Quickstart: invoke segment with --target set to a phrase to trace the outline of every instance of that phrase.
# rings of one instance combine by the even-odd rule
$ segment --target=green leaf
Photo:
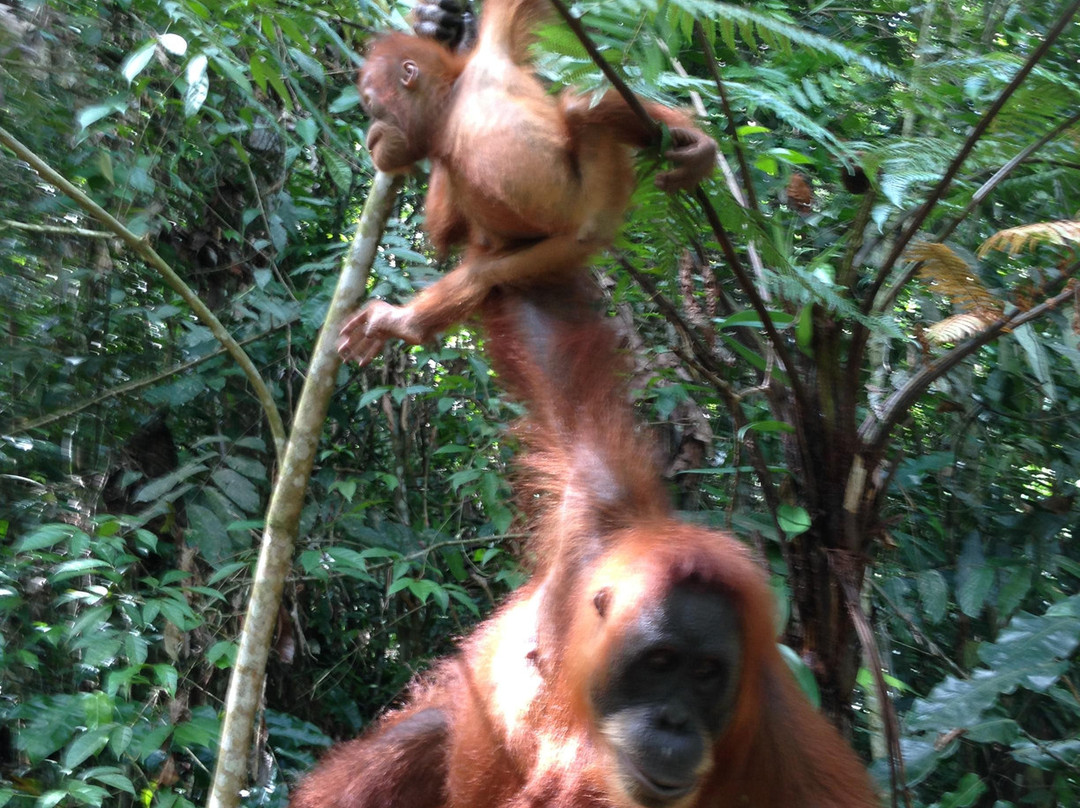
[[[62,563],[53,568],[49,576],[50,581],[55,584],[76,576],[82,575],[91,570],[102,568],[113,568],[109,562],[99,559],[78,559]]]
[[[43,549],[78,536],[84,541],[89,542],[89,536],[73,526],[64,524],[48,524],[39,528],[15,544],[15,552],[28,552]]]
[[[60,790],[53,790],[45,792],[42,796],[40,796],[34,804],[34,808],[53,808],[61,801],[68,797],[68,792]]]
[[[978,774],[968,773],[963,776],[956,791],[945,794],[940,803],[941,808],[968,808],[972,805],[987,791],[987,787]]]
[[[320,156],[332,181],[342,193],[348,192],[352,183],[352,172],[348,163],[330,148],[319,148]]]
[[[1016,744],[1011,751],[1012,756],[1022,765],[1031,766],[1049,771],[1053,771],[1060,768],[1062,761],[1074,761],[1080,758],[1080,738],[1069,738],[1059,741],[1022,741]]]
[[[950,676],[933,688],[927,698],[916,700],[905,721],[910,731],[948,732],[954,729],[974,727],[982,723],[984,713],[996,704],[1001,694],[1011,693],[1021,686],[1042,693],[1056,682],[1069,667],[1066,661],[1080,644],[1080,618],[1072,615],[1051,615],[1036,616],[1021,612],[1003,629],[995,643],[985,643],[979,647],[978,656],[988,667],[975,669],[969,678],[961,679]],[[1080,603],[1080,595],[1068,598],[1068,603]]]
[[[64,783],[68,791],[69,796],[81,804],[93,806],[102,806],[105,800],[109,795],[106,789],[77,780],[69,780]]]
[[[178,56],[183,56],[187,53],[188,44],[186,39],[179,35],[174,33],[165,33],[158,37],[159,44],[167,51]]]
[[[992,568],[985,566],[968,571],[958,582],[957,593],[957,602],[964,614],[973,618],[978,617],[987,601],[994,582],[994,572]]]
[[[121,66],[121,73],[129,84],[136,78],[149,63],[155,52],[157,45],[156,40],[152,40],[144,44],[127,56]]]
[[[766,433],[784,432],[785,433],[793,433],[794,429],[790,424],[780,421],[768,419],[745,424],[738,432],[738,440],[742,441],[747,433],[751,431]]]
[[[178,672],[174,666],[167,664],[156,664],[151,666],[157,683],[164,687],[171,696],[175,696],[178,683]]]
[[[1022,347],[1030,369],[1041,387],[1043,396],[1052,403],[1057,400],[1057,393],[1050,368],[1049,358],[1042,342],[1037,335],[1031,323],[1026,323],[1015,328],[1012,333]]]
[[[109,603],[86,610],[72,625],[70,629],[70,637],[79,638],[86,634],[97,635],[109,629],[108,622],[112,616],[113,608]]]
[[[222,468],[215,471],[211,476],[220,491],[247,514],[253,514],[261,511],[261,499],[257,490],[250,480],[229,468]]]
[[[65,752],[63,760],[63,767],[69,771],[73,770],[89,758],[98,754],[108,742],[111,728],[102,727],[97,729],[86,731],[74,739]]]
[[[777,519],[780,527],[789,538],[799,535],[807,531],[811,526],[811,520],[806,510],[800,506],[794,506],[782,503],[777,510]]]
[[[125,113],[127,109],[127,104],[117,100],[114,100],[103,103],[89,106],[80,110],[76,118],[81,130],[84,130],[98,121],[115,112]]]
[[[770,155],[780,161],[795,165],[812,165],[817,161],[806,155],[789,148],[779,147],[767,150],[766,154]]]
[[[204,464],[195,462],[185,465],[175,471],[158,478],[142,487],[136,492],[135,502],[154,502],[163,497],[170,494],[170,500],[181,493],[177,490],[178,484],[192,476],[200,474],[208,470]]]
[[[441,589],[440,585],[434,581],[425,578],[423,579],[402,579],[408,581],[408,589],[419,599],[421,603],[426,603],[428,598],[433,595],[436,591]]]
[[[940,622],[944,616],[948,605],[948,587],[944,577],[938,570],[925,570],[917,574],[917,585],[921,603],[924,613],[929,621],[934,624]]]
[[[210,647],[205,654],[206,662],[219,669],[227,669],[232,667],[235,663],[238,647],[236,642],[232,641],[219,641]]]
[[[248,78],[244,73],[242,68],[225,56],[216,54],[212,54],[211,59],[216,70],[220,73],[228,80],[238,87],[243,95],[250,97],[253,92],[251,84]]]
[[[213,585],[229,577],[239,571],[248,567],[248,562],[233,562],[225,565],[216,570],[212,576],[207,581],[207,585]]]
[[[797,347],[804,355],[813,358],[813,306],[809,305],[805,305],[801,309],[797,317],[795,330]]]
[[[361,395],[356,404],[356,408],[362,408],[379,399],[391,389],[389,386],[377,386],[370,389]]]
[[[106,693],[99,691],[82,694],[81,701],[87,726],[92,729],[107,724],[112,725],[113,716],[115,708],[115,699]]]
[[[301,117],[296,120],[294,127],[297,134],[307,147],[314,146],[318,132],[318,125],[313,117]]]
[[[207,71],[208,60],[206,54],[199,54],[190,60],[186,69],[187,88],[184,97],[184,114],[189,117],[197,113],[207,99],[209,90],[209,79]]]
[[[786,664],[793,674],[803,692],[816,709],[820,707],[820,692],[815,678],[812,671],[791,647],[778,643],[778,648]]]
[[[1003,569],[1001,575],[1004,580],[1000,587],[998,598],[998,608],[1003,617],[1010,617],[1025,599],[1032,586],[1032,570],[1030,566]]]
[[[252,78],[259,89],[265,93],[267,90],[267,86],[273,73],[273,69],[269,64],[265,55],[258,53],[253,53],[250,58],[249,63],[249,67]]]
[[[115,767],[100,767],[83,773],[81,777],[85,780],[95,780],[130,794],[135,794],[135,790],[133,784],[129,778],[123,774],[121,770]]]
[[[313,79],[321,86],[325,85],[325,73],[319,61],[295,47],[291,47],[287,50],[301,70]]]
[[[111,731],[109,739],[109,749],[113,756],[119,758],[126,753],[131,743],[134,734],[132,726],[118,726]]]
[[[993,569],[986,564],[980,536],[972,532],[965,541],[957,566],[957,602],[964,614],[970,617],[978,617],[987,601],[994,579]]]

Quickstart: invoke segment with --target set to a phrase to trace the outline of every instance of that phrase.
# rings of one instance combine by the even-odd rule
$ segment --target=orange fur
[[[345,324],[339,346],[342,355],[364,364],[378,354],[387,338],[397,337],[413,343],[428,341],[438,332],[470,316],[492,288],[504,285],[524,287],[580,275],[593,254],[608,245],[616,234],[633,189],[632,150],[649,144],[650,130],[615,92],[609,92],[596,104],[572,93],[552,96],[524,63],[534,26],[549,10],[546,0],[497,0],[485,4],[477,46],[463,61],[433,41],[402,35],[381,38],[371,49],[360,82],[362,99],[374,120],[367,140],[377,167],[388,172],[406,170],[421,157],[431,158],[432,172],[426,204],[426,228],[440,253],[464,244],[462,260],[456,268],[400,309],[384,303],[367,306]],[[644,101],[645,110],[680,134],[669,154],[676,166],[657,176],[657,183],[670,190],[692,186],[714,169],[715,143],[694,127],[686,113]]]
[[[835,730],[807,704],[776,648],[772,595],[763,573],[745,547],[729,535],[678,521],[669,510],[647,440],[637,427],[618,372],[621,361],[611,332],[572,289],[562,296],[554,289],[550,295],[498,293],[485,302],[489,338],[498,342],[491,359],[507,385],[529,403],[530,414],[521,433],[528,449],[525,467],[541,510],[530,546],[536,565],[533,579],[418,685],[407,706],[334,756],[303,783],[291,806],[300,808],[635,808],[616,776],[616,750],[598,728],[594,694],[604,686],[623,635],[638,617],[662,604],[676,588],[689,585],[721,594],[738,614],[741,656],[735,703],[708,756],[697,790],[668,808],[871,808],[878,805],[863,767]],[[406,794],[406,783],[428,782],[429,797],[417,801]],[[606,593],[605,610],[594,607],[598,591]]]

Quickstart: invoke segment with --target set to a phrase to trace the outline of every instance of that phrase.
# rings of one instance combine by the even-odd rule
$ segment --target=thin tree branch
[[[722,152],[718,152],[717,158],[729,190],[736,202],[741,207],[759,215],[760,210],[750,171],[741,142],[738,137],[734,116],[712,47],[705,37],[700,23],[695,20],[695,32],[703,44],[707,57],[706,61],[717,87],[726,121],[728,134],[735,150],[742,177],[742,185],[739,184]],[[747,256],[759,284],[758,289],[763,299],[768,302],[771,298],[765,282],[765,269],[753,238],[749,238],[746,245]],[[672,60],[681,76],[686,74],[677,61]],[[703,104],[701,113],[704,117]]]
[[[1080,112],[1078,112],[1012,158],[988,179],[973,195],[965,209],[947,225],[940,234],[935,235],[934,240],[942,243],[954,232],[956,228],[977,206],[982,200],[1022,162],[1033,153],[1058,136],[1080,120]],[[903,289],[923,266],[923,262],[915,262],[888,291],[881,304],[881,310],[889,310]]]
[[[140,389],[151,386],[170,377],[181,374],[207,361],[224,354],[227,350],[223,346],[208,354],[144,378],[135,380],[118,386],[69,408],[51,413],[31,421],[18,422],[4,429],[7,434],[18,434],[28,432],[68,418],[78,413],[112,398],[129,395]],[[262,339],[298,321],[300,317],[295,317],[260,333],[247,338],[239,343],[242,347]]]
[[[1048,133],[1021,151],[998,170],[981,186],[977,189],[966,207],[941,233],[936,236],[936,241],[943,242],[954,232],[957,226],[965,220],[985,197],[995,188],[1018,166],[1034,153],[1053,140],[1080,121],[1080,111],[1063,121]],[[887,301],[886,307],[890,306],[892,301]]]
[[[233,359],[239,365],[261,404],[273,437],[277,456],[280,462],[286,440],[285,427],[269,390],[252,361],[216,316],[197,295],[145,239],[140,238],[32,151],[16,139],[4,128],[0,127],[0,142],[24,161],[46,181],[60,190],[117,236],[160,274],[165,281],[189,306],[198,318],[207,326]]]
[[[811,405],[805,388],[795,372],[796,368],[789,352],[770,316],[763,300],[739,259],[732,242],[706,192],[699,185],[694,194],[701,207],[733,274],[759,318],[783,369],[787,374],[790,386],[800,412],[809,420],[819,424],[821,414]]]
[[[4,219],[0,221],[0,227],[8,227],[25,231],[61,235],[68,235],[98,239],[105,239],[116,238],[113,233],[106,231],[98,231],[72,226],[65,226],[27,223]]]
[[[745,416],[741,409],[741,401],[745,393],[736,393],[728,381],[722,378],[715,357],[689,324],[681,316],[674,305],[660,293],[647,275],[637,270],[629,261],[620,256],[619,261],[624,270],[644,289],[669,323],[682,334],[690,348],[689,353],[677,346],[672,347],[673,352],[685,363],[697,370],[722,397],[731,415],[736,435],[746,424]],[[773,478],[759,444],[748,433],[745,439],[750,457],[750,461],[761,485],[763,495],[779,537],[784,535],[778,519],[779,500]]]
[[[950,371],[966,358],[1001,334],[1006,329],[1014,329],[1047,313],[1074,295],[1075,291],[1073,284],[1067,282],[1064,290],[1035,307],[1009,316],[1004,316],[977,335],[934,360],[920,369],[899,389],[893,393],[885,403],[880,417],[869,414],[857,431],[861,442],[871,457],[880,454],[894,427],[906,414],[911,405],[928,388],[930,384]],[[1071,276],[1080,270],[1080,262],[1076,262],[1064,272],[1065,276]]]
[[[648,114],[638,98],[629,88],[617,73],[605,59],[582,26],[578,18],[574,16],[561,0],[549,0],[563,18],[586,50],[590,57],[600,69],[616,91],[621,95],[635,115],[647,128],[652,142],[659,142],[661,130],[658,124]]]
[[[736,154],[740,169],[748,207],[755,213],[761,212],[751,178],[751,174],[744,150],[738,135],[734,114],[730,103],[725,85],[721,76],[713,48],[707,38],[699,21],[695,19],[694,26],[695,36],[705,55],[705,62],[717,88],[723,113],[726,120],[726,129]]]
[[[974,128],[938,183],[930,193],[896,241],[867,292],[862,305],[862,313],[869,316],[874,308],[877,295],[911,240],[923,225],[930,213],[951,185],[961,167],[1005,104],[1024,82],[1029,74],[1047,53],[1080,8],[1080,0],[1073,0],[1066,8],[1057,21],[1006,87],[991,105]],[[865,325],[856,324],[849,357],[850,366],[856,368],[861,365],[869,331]],[[911,277],[910,271],[903,281],[894,285],[901,289]]]
[[[844,551],[829,550],[827,557],[834,578],[839,584],[848,613],[861,645],[871,664],[878,704],[884,719],[886,743],[889,753],[889,763],[891,787],[891,805],[896,808],[898,795],[903,793],[906,804],[911,807],[911,799],[906,786],[905,768],[900,743],[900,730],[895,708],[888,694],[888,688],[884,676],[884,667],[873,629],[861,605],[856,580],[866,565],[863,561]]]
[[[903,621],[914,639],[926,647],[927,651],[935,657],[938,661],[951,669],[955,675],[961,678],[968,678],[969,674],[959,665],[950,658],[931,638],[926,635],[916,623],[914,618],[903,609],[889,596],[884,588],[871,579],[870,584],[878,596],[889,606],[893,613]]]

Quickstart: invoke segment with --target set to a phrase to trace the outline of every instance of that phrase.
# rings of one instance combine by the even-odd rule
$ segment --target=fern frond
[[[785,301],[799,304],[814,303],[837,315],[841,319],[850,319],[858,322],[866,327],[873,333],[881,334],[893,338],[900,339],[904,336],[893,317],[884,315],[868,316],[863,314],[858,306],[847,297],[839,287],[823,281],[815,274],[803,271],[796,267],[791,267],[782,273],[766,270],[768,281],[777,289],[777,297]]]
[[[895,207],[903,207],[909,191],[913,186],[934,183],[941,179],[955,152],[955,144],[928,137],[922,137],[917,139],[900,139],[864,154],[862,162],[868,175],[881,174],[879,183],[883,194]]]
[[[800,110],[789,99],[765,87],[733,82],[728,82],[727,87],[733,100],[747,108],[751,115],[759,106],[767,109],[788,125],[816,141],[836,155],[846,155],[848,151],[842,143],[830,132],[813,118]]]
[[[830,38],[814,33],[782,19],[753,11],[746,7],[704,0],[674,0],[674,5],[695,16],[720,22],[725,42],[730,48],[734,43],[734,33],[731,27],[737,27],[748,46],[752,48],[757,46],[754,34],[771,47],[785,51],[796,45],[829,55],[848,65],[857,65],[872,75],[893,80],[901,80],[899,74],[888,66]],[[729,26],[728,31],[724,31],[725,24]]]
[[[737,50],[737,35],[750,50],[756,50],[763,43],[787,56],[795,45],[830,56],[847,66],[857,66],[871,75],[891,80],[902,80],[901,76],[889,66],[837,41],[813,32],[780,17],[753,11],[745,7],[712,0],[671,0],[661,3],[656,0],[593,0],[575,4],[582,12],[582,20],[591,32],[599,28],[609,32],[621,30],[617,37],[625,37],[636,29],[636,25],[628,22],[659,13],[666,14],[668,24],[688,32],[694,19],[709,20],[708,30],[716,29],[724,43],[733,50]]]
[[[943,58],[928,62],[921,66],[919,72],[923,82],[929,85],[951,84],[965,86],[969,94],[973,96],[980,94],[978,87],[984,84],[1002,85],[1011,80],[1024,63],[1023,58],[1015,53],[993,53],[953,58]]]
[[[987,289],[974,273],[966,261],[945,244],[930,242],[922,242],[911,246],[905,253],[905,259],[924,263],[917,276],[928,281],[931,291],[947,299],[966,313],[973,313],[986,311],[1000,313],[1004,304]]]
[[[1026,247],[1034,248],[1038,243],[1043,242],[1058,245],[1064,245],[1070,243],[1080,243],[1080,220],[1060,220],[1025,225],[999,231],[988,238],[978,249],[977,256],[982,257],[995,249],[1007,252],[1011,255],[1016,255]]]
[[[1045,129],[1056,125],[1075,110],[1078,103],[1080,94],[1075,86],[1063,86],[1059,83],[1045,80],[1040,76],[1034,75],[1029,78],[995,120],[989,131],[1014,134],[1040,132]]]
[[[1000,313],[996,311],[977,310],[953,315],[929,326],[923,333],[925,338],[934,344],[955,343],[977,334],[1000,319]]]

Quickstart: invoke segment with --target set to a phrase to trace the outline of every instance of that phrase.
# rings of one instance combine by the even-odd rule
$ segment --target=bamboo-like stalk
[[[375,177],[312,357],[296,410],[282,464],[268,508],[260,553],[228,690],[218,757],[207,808],[236,808],[246,781],[255,717],[261,701],[266,666],[286,577],[290,569],[302,510],[318,444],[341,363],[335,346],[342,322],[360,298],[399,185],[397,178],[378,172]]]

